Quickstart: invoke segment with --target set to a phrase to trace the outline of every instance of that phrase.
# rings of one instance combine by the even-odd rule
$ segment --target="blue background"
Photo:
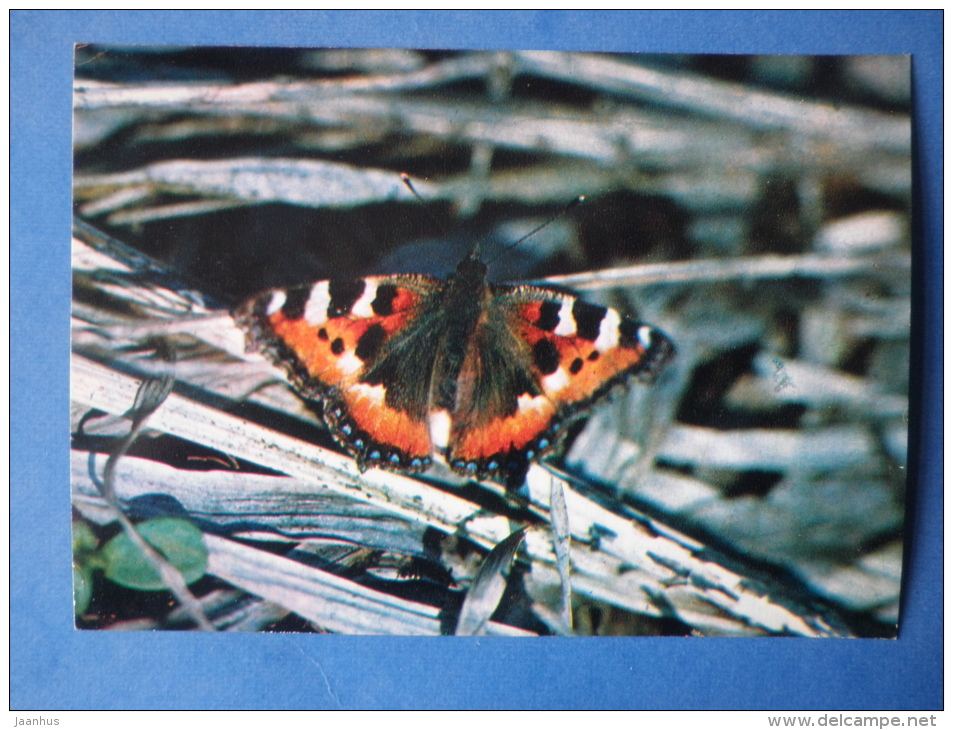
[[[12,710],[207,708],[512,708],[936,709],[942,707],[942,352],[942,11],[560,11],[311,11],[307,12],[129,11],[11,11],[11,565],[11,706]],[[924,349],[913,352],[911,480],[901,633],[899,640],[660,639],[484,640],[337,637],[329,636],[79,632],[72,629],[68,465],[68,350],[72,46],[73,42],[455,48],[497,48],[667,52],[842,54],[849,53],[913,53],[917,185],[914,338]]]

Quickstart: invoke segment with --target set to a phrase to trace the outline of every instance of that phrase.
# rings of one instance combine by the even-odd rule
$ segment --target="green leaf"
[[[89,605],[92,597],[92,575],[90,570],[81,568],[74,565],[73,572],[74,614],[78,616],[85,612]]]
[[[207,563],[207,553],[200,530],[187,520],[169,517],[162,517],[140,523],[135,527],[145,540],[163,555],[174,566],[181,572],[187,584],[195,582],[205,574]],[[167,586],[156,571],[147,561],[138,547],[123,532],[108,542],[100,553],[104,560],[106,577],[120,585],[139,590],[166,590]]]
[[[86,522],[78,521],[73,523],[72,530],[72,547],[74,556],[80,556],[91,552],[95,550],[98,544],[98,540],[89,525]]]

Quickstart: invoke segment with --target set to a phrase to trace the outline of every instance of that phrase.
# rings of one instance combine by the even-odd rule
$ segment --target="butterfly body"
[[[462,260],[448,281],[421,275],[400,275],[323,281],[304,286],[269,291],[245,303],[236,312],[236,320],[245,329],[250,348],[261,350],[288,372],[291,383],[304,398],[322,402],[324,417],[335,439],[355,457],[361,470],[378,467],[409,473],[425,471],[437,457],[461,475],[513,485],[521,483],[529,462],[556,449],[568,425],[616,385],[632,378],[650,380],[675,351],[661,331],[556,289],[534,286],[501,286],[488,283],[486,264],[473,254]]]

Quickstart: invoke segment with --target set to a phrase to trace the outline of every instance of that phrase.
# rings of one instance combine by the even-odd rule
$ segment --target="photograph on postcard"
[[[907,478],[912,236],[910,57],[904,56],[625,55],[532,51],[103,46],[79,43],[75,49],[71,382],[71,470],[75,623],[78,628],[469,636],[775,636],[893,638],[898,632]]]

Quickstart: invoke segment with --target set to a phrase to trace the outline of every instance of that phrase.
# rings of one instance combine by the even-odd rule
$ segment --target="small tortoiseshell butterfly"
[[[473,253],[462,261],[447,281],[424,275],[400,275],[321,281],[314,284],[268,291],[246,302],[235,313],[252,350],[261,350],[289,373],[291,383],[302,397],[323,403],[323,416],[335,439],[355,458],[361,471],[375,466],[401,472],[422,472],[438,457],[463,476],[491,480],[513,487],[522,484],[529,463],[555,450],[569,425],[614,386],[635,377],[648,383],[675,351],[664,333],[603,306],[593,305],[563,291],[537,286],[498,286],[487,282],[487,265]]]

